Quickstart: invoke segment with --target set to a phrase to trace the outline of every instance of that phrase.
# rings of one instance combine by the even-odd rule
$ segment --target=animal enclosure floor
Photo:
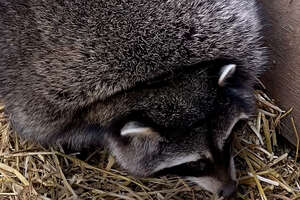
[[[127,175],[124,171],[120,170],[112,157],[103,150],[94,151],[82,160],[77,158],[76,153],[66,155],[62,149],[45,149],[33,143],[20,140],[11,129],[4,114],[4,105],[0,105],[0,199],[22,200],[26,199],[56,199],[98,199],[153,200],[184,199],[182,200],[194,199],[207,200],[216,198],[195,185],[190,184],[184,180],[177,177],[169,177],[137,179]],[[258,110],[256,115],[246,124],[241,124],[236,128],[234,141],[236,157],[237,175],[239,182],[238,199],[252,200],[256,199],[271,200],[277,199],[290,200],[300,199],[300,165],[297,161],[299,145],[297,149],[293,148],[280,137],[280,121],[284,118],[290,120],[293,124],[292,110],[284,111],[275,105],[274,101],[262,91],[258,89],[255,93],[257,100]],[[296,133],[296,124],[294,131]]]

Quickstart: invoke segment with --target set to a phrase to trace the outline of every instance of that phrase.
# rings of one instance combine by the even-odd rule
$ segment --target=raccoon
[[[236,187],[235,169],[231,149],[231,130],[239,120],[248,118],[255,109],[253,90],[256,80],[264,71],[266,63],[266,52],[262,40],[258,3],[254,0],[141,0],[137,1],[125,0],[55,0],[51,1],[39,0],[0,0],[0,97],[5,104],[6,112],[14,129],[22,138],[32,140],[47,146],[59,143],[71,149],[97,148],[102,146],[109,149],[121,166],[135,176],[147,176],[169,174],[179,175],[221,196],[228,197],[233,194]]]

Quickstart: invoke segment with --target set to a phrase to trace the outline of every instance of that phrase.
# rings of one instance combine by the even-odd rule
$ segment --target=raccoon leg
[[[55,144],[60,145],[65,149],[71,151],[79,151],[86,150],[103,147],[105,143],[104,141],[106,136],[105,132],[106,132],[104,128],[101,126],[97,124],[89,124],[89,125],[78,127],[75,126],[70,128],[68,127],[63,131],[52,134],[48,134],[43,140],[42,144],[49,146],[48,144]]]
[[[101,125],[97,124],[93,124],[83,125],[69,123],[63,119],[42,124],[33,120],[27,120],[27,115],[21,112],[17,112],[16,114],[12,114],[9,116],[9,120],[14,131],[16,131],[21,138],[31,141],[37,142],[45,147],[49,147],[53,145],[58,144],[69,150],[77,150],[88,149],[103,146],[104,129]]]

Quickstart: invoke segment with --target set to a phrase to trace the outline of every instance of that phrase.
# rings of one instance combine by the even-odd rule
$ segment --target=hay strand
[[[291,117],[291,120],[293,128],[295,134],[296,142],[296,149],[295,160],[296,162],[298,158],[299,148],[299,143],[300,143],[299,139],[299,135],[295,124],[294,119],[295,118]]]

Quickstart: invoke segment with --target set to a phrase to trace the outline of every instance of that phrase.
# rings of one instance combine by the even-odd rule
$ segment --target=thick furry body
[[[251,85],[257,75],[261,73],[264,59],[260,41],[260,25],[254,0],[236,0],[206,1],[202,0],[158,1],[118,1],[114,0],[108,1],[97,0],[87,1],[1,1],[0,6],[0,48],[1,52],[0,57],[0,93],[5,102],[14,123],[20,134],[24,136],[40,136],[62,131],[67,124],[71,122],[76,114],[91,104],[108,98],[133,88],[140,84],[172,74],[179,69],[184,70],[195,64],[200,68],[207,67],[202,62],[220,59],[238,63],[238,70],[245,78],[243,85]],[[124,113],[124,101],[120,99],[111,106],[119,109],[98,111],[98,123],[105,124],[115,116]],[[155,99],[139,101],[144,107],[148,108],[148,101],[155,105]]]
[[[249,115],[253,110],[254,102],[251,92],[256,79],[263,71],[266,59],[261,40],[261,26],[258,14],[257,2],[253,0],[143,0],[136,1],[100,0],[58,0],[54,1],[34,0],[0,0],[0,96],[6,106],[6,111],[10,118],[13,126],[22,137],[35,140],[44,144],[59,142],[74,148],[97,146],[104,144],[114,151],[121,163],[129,161],[124,152],[135,155],[138,151],[139,142],[130,141],[135,148],[124,150],[129,141],[118,141],[120,130],[128,121],[140,121],[157,129],[165,137],[172,137],[174,130],[184,130],[192,133],[197,126],[215,133],[208,137],[200,133],[187,143],[191,150],[182,144],[178,153],[189,151],[204,152],[227,138],[231,123],[243,113]],[[140,159],[149,164],[146,170],[129,168],[137,163],[122,165],[130,171],[139,171],[138,175],[148,175],[158,166],[144,159],[155,151],[158,159],[162,154],[157,145],[166,140],[154,138],[146,142],[143,154],[139,152]],[[236,65],[235,73],[224,87],[220,87],[217,83],[221,67],[232,63]],[[205,143],[196,151],[198,136]],[[171,145],[164,143],[164,151],[170,151]]]

